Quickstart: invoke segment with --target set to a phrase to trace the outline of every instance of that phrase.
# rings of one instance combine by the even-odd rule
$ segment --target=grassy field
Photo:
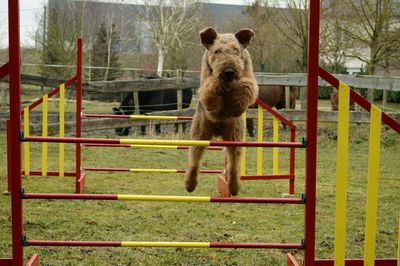
[[[304,205],[286,205],[183,203],[92,201],[32,201],[24,201],[24,231],[29,239],[134,241],[195,241],[299,243],[303,236],[304,216]],[[285,251],[277,250],[209,249],[190,249],[172,248],[168,249],[122,248],[74,248],[52,247],[44,248],[26,247],[25,252],[26,257],[39,252],[43,265],[285,265]],[[400,215],[400,175],[398,170],[400,159],[400,136],[384,127],[382,134],[377,241],[377,257],[396,257],[398,223]],[[320,124],[318,148],[317,203],[317,228],[316,251],[319,258],[331,258],[333,254],[336,142],[336,128],[330,124]],[[362,257],[363,250],[369,125],[352,125],[350,137],[350,155],[347,251],[349,257]],[[87,193],[149,194],[158,195],[191,195],[184,190],[182,174],[101,173],[87,172]],[[187,151],[142,149],[133,150],[102,148],[83,148],[83,166],[146,168],[185,168]],[[27,177],[23,179],[24,189],[30,192],[74,192],[74,182],[70,177]],[[252,181],[242,182],[241,196],[265,196],[278,197],[288,191],[288,181]],[[0,257],[11,256],[10,213],[10,196],[0,195]],[[216,175],[204,175],[200,178],[199,187],[192,195],[218,196],[216,188]],[[305,150],[298,150],[296,164],[296,196],[304,192]],[[223,153],[219,151],[208,151],[203,164],[203,169],[221,169],[223,162]],[[6,145],[3,133],[0,142],[1,155],[0,190],[6,190]],[[58,159],[58,147],[54,144],[49,144],[50,161],[49,167],[56,170]],[[256,149],[248,149],[248,174],[255,174]],[[280,172],[288,172],[288,151],[280,149]],[[271,173],[271,150],[265,150],[264,155],[266,164],[264,173]],[[40,158],[40,144],[31,144],[31,158]],[[66,158],[73,158],[74,146],[66,145]],[[66,170],[73,170],[74,160],[66,160]],[[40,160],[31,159],[32,168],[40,168]],[[173,135],[172,138],[188,138],[187,134],[182,136]],[[302,251],[297,251],[295,256],[302,259]],[[171,135],[164,135],[155,137],[171,139]]]

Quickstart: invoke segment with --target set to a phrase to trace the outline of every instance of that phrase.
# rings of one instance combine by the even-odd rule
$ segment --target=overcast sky
[[[21,32],[21,45],[25,46],[28,45],[33,45],[34,43],[31,37],[36,30],[37,26],[37,18],[43,11],[43,5],[48,1],[44,0],[20,0],[20,9],[21,14],[20,18]],[[2,3],[0,6],[0,48],[8,47],[8,42],[7,27],[8,23],[7,10],[7,5],[3,0]],[[210,0],[207,2],[213,3],[236,4],[238,5],[243,4],[247,4],[250,0]],[[126,0],[123,2],[131,2],[134,0]],[[119,2],[114,0],[112,1]]]

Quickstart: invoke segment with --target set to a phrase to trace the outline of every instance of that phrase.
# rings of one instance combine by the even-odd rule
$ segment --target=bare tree
[[[144,31],[148,32],[151,39],[157,50],[158,56],[157,74],[162,76],[165,57],[168,52],[173,48],[186,46],[189,42],[187,36],[192,36],[192,34],[197,28],[201,18],[202,5],[198,1],[192,0],[187,0],[183,1],[179,0],[157,0],[153,1],[144,1],[143,7],[140,18],[143,24]],[[145,36],[146,34],[141,35]]]
[[[102,68],[96,68],[92,69],[92,77],[96,79],[107,81],[108,80],[114,80],[120,76],[121,72],[117,69],[120,65],[118,61],[119,61],[119,55],[117,49],[116,49],[120,42],[119,35],[115,29],[115,25],[113,22],[110,26],[109,24],[104,22],[100,26],[94,43],[92,52],[93,56],[93,62],[96,67],[104,67]]]
[[[353,42],[347,38],[345,34],[337,27],[336,23],[336,19],[328,14],[324,14],[321,18],[320,52],[322,63],[328,67],[331,72],[336,73],[343,72],[346,58],[346,51],[354,46]]]
[[[0,11],[0,36],[2,36],[0,42],[0,49],[7,47],[8,47],[8,20],[7,13],[1,13]]]
[[[70,65],[74,62],[76,47],[76,39],[79,37],[80,31],[79,23],[76,15],[74,3],[68,2],[65,6],[61,6],[59,2],[53,2],[52,6],[49,6],[47,14],[47,18],[42,18],[39,22],[44,23],[48,20],[46,31],[41,34],[36,34],[36,42],[41,44],[42,50],[42,54],[41,54],[43,66],[42,66],[41,71],[42,75],[46,76],[67,78],[71,75],[73,70],[65,67],[54,67],[50,68],[44,65]],[[46,24],[41,24],[44,28]],[[45,33],[45,37],[41,36]]]
[[[251,5],[247,8],[247,12],[250,16],[249,21],[250,26],[256,33],[256,37],[252,41],[252,45],[250,46],[251,52],[253,59],[253,64],[255,65],[255,69],[258,69],[262,71],[266,71],[268,62],[269,56],[271,52],[270,45],[271,47],[271,39],[276,41],[276,38],[271,38],[272,34],[271,20],[273,19],[269,15],[267,8],[267,2],[269,1],[258,0]]]
[[[362,1],[356,0],[340,0],[340,8],[335,9],[341,13],[337,13],[337,24],[340,30],[350,39],[355,41],[357,46],[352,49],[346,50],[349,56],[359,59],[367,64],[367,74],[375,74],[376,67],[385,65],[385,60],[390,58],[400,47],[400,34],[399,21],[400,3],[395,0],[366,0]],[[360,47],[369,50],[368,53],[360,52]]]
[[[280,72],[295,71],[299,68],[296,65],[296,55],[294,50],[287,40],[284,34],[275,26],[276,12],[277,12],[276,8],[269,5],[271,1],[265,0],[257,0],[257,1],[250,3],[246,10],[246,19],[247,17],[246,25],[254,30],[256,34],[249,49],[251,53],[255,70],[258,71]],[[235,21],[233,18],[231,23],[235,25]]]
[[[302,72],[306,72],[307,62],[308,36],[308,0],[287,0],[283,1],[277,0],[271,0],[272,4],[274,8],[275,19],[272,21],[277,28],[284,36],[289,44],[293,47],[292,48],[299,52],[299,55],[296,60],[299,67]]]
[[[395,56],[399,57],[400,41],[400,29],[399,22],[400,2],[397,0],[338,0],[333,3],[337,5],[335,9],[338,28],[351,40],[357,45],[351,49],[347,49],[348,56],[358,59],[366,63],[366,72],[371,75],[375,74],[378,66],[385,68],[387,62]],[[368,90],[368,98],[373,101],[373,90]]]

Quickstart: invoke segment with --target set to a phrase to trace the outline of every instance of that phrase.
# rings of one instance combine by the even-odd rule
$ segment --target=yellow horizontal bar
[[[120,144],[130,144],[151,145],[167,145],[169,146],[174,145],[199,146],[208,146],[210,145],[210,141],[200,140],[164,140],[144,139],[120,139]]]
[[[210,242],[134,242],[124,241],[126,242],[121,242],[121,247],[177,247],[196,248],[209,248],[210,246]]]
[[[118,200],[126,200],[147,201],[158,201],[179,202],[210,202],[212,198],[208,197],[201,197],[181,196],[162,196],[142,195],[118,195]]]
[[[165,173],[177,173],[177,170],[175,169],[143,169],[137,168],[133,168],[128,170],[131,172],[148,172],[152,173],[150,172]]]
[[[172,149],[176,149],[179,147],[175,145],[176,146],[160,145],[130,145],[132,149],[133,148],[157,148]]]
[[[150,120],[178,120],[178,117],[176,116],[156,116],[140,115],[131,115],[130,117],[133,119]]]

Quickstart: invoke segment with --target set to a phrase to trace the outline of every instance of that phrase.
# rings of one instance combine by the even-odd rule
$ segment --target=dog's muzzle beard
[[[219,76],[219,79],[226,85],[234,80],[237,75],[237,71],[232,67],[230,66],[226,66],[221,72]],[[213,74],[213,70],[209,62],[207,60],[207,65],[211,74]]]

